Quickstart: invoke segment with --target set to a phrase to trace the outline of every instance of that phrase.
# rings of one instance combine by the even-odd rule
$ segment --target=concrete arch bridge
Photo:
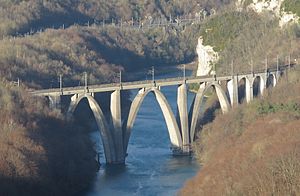
[[[283,71],[278,69],[259,72],[255,72],[237,75],[223,76],[192,77],[172,78],[159,80],[130,82],[88,86],[38,90],[31,92],[34,96],[41,96],[48,97],[51,107],[60,107],[60,101],[63,96],[71,97],[70,103],[66,114],[68,118],[72,117],[73,113],[80,102],[84,99],[86,99],[93,113],[100,131],[107,164],[121,164],[125,162],[129,140],[136,117],[145,97],[150,93],[154,94],[163,114],[167,127],[171,143],[171,147],[174,154],[190,154],[190,145],[195,139],[196,126],[199,121],[199,116],[203,115],[200,109],[206,92],[210,89],[214,89],[217,95],[223,113],[229,112],[230,108],[238,105],[239,101],[239,83],[244,82],[244,92],[246,101],[249,102],[253,99],[256,87],[259,94],[263,95],[264,91],[269,85],[275,86]],[[121,92],[125,90],[130,90],[138,88],[138,92],[131,104],[128,115],[121,116]],[[173,113],[169,103],[161,90],[162,87],[166,88],[174,85],[178,86],[177,95],[177,115]],[[110,114],[105,116],[100,105],[94,98],[95,93],[101,92],[110,92]],[[200,84],[200,88],[196,93],[192,106],[188,110],[187,98],[188,84]]]

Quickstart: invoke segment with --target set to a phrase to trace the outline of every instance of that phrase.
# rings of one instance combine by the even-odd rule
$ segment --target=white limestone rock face
[[[293,23],[297,23],[299,20],[299,16],[296,16],[298,15],[292,13],[288,13],[283,11],[282,13],[283,13],[281,17],[280,16],[279,26],[282,27],[286,25],[287,24]]]
[[[264,11],[270,11],[276,15],[276,16],[280,16],[280,8],[283,1],[284,0],[253,0],[253,3],[252,3],[247,7],[257,12],[258,13],[262,13]]]
[[[299,20],[299,16],[298,16],[295,14],[288,12],[287,12],[282,9],[282,5],[284,1],[285,0],[253,0],[253,1],[249,6],[248,4],[247,9],[251,9],[258,13],[261,13],[265,11],[268,11],[274,14],[275,17],[279,18],[279,25],[281,28],[288,24],[295,23],[297,23]],[[238,0],[236,3],[237,10],[241,11],[245,0]]]
[[[214,74],[213,67],[213,65],[217,62],[219,58],[218,53],[214,51],[212,46],[208,45],[203,45],[203,39],[201,36],[198,40],[198,43],[196,51],[197,51],[198,57],[198,67],[196,75],[199,76],[204,76]]]

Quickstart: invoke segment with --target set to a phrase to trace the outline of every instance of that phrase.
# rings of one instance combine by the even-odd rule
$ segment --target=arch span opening
[[[88,105],[93,114],[99,130],[100,132],[102,142],[104,150],[106,161],[107,163],[111,163],[115,161],[116,159],[115,148],[112,134],[109,130],[108,124],[101,108],[97,102],[92,96],[88,95],[84,94],[86,95],[74,95],[71,99],[71,100],[67,115],[69,117],[73,115],[75,110],[76,110],[80,103],[83,102],[83,105],[87,106]]]
[[[253,85],[252,83],[253,89],[253,96],[255,97],[262,96],[266,87],[266,80],[265,76],[263,76],[259,75],[261,76],[256,76],[254,80],[253,81]]]
[[[271,88],[275,86],[276,84],[276,79],[274,74],[269,74],[269,76],[267,78],[267,85],[266,83],[267,87],[267,88]]]
[[[239,80],[238,85],[238,103],[241,104],[246,100],[246,78],[243,78]]]
[[[262,82],[261,77],[255,77],[254,81],[253,82],[253,96],[256,97],[261,96],[263,92],[262,93],[261,84]]]
[[[207,101],[205,97],[209,93],[211,97],[214,93],[216,96],[215,102],[216,101],[218,102],[214,104],[219,104],[220,107],[223,113],[225,113],[229,111],[230,107],[229,100],[225,92],[219,84],[215,83],[209,83],[204,87],[199,89],[197,93],[195,98],[193,107],[191,125],[190,136],[191,142],[193,142],[195,137],[195,134],[197,126],[199,126],[199,122],[201,122],[201,119],[205,113],[205,109],[204,111],[203,106]]]
[[[139,111],[143,102],[144,102],[145,98],[150,92],[154,94],[154,97],[159,106],[163,116],[164,117],[166,126],[168,131],[171,144],[172,147],[181,147],[182,145],[182,140],[178,125],[174,114],[166,98],[161,91],[155,88],[153,89],[141,89],[138,93],[133,100],[131,105],[130,110],[128,117],[126,129],[124,140],[125,150],[127,151],[129,141],[132,129]]]

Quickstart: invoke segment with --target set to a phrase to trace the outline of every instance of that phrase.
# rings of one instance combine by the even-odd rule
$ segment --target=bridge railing
[[[67,87],[61,88],[63,89],[58,88],[54,88],[46,89],[35,91],[31,91],[31,93],[35,94],[58,93],[62,93],[62,95],[64,91],[74,92],[79,91],[89,92],[93,92],[94,89],[105,88],[113,88],[117,89],[118,88],[122,89],[122,87],[130,86],[148,84],[152,84],[155,88],[156,84],[160,84],[171,82],[177,83],[177,84],[184,83],[190,80],[203,80],[203,81],[211,79],[219,80],[223,77],[224,80],[229,80],[227,79],[233,76],[231,75],[211,75],[209,76],[194,76],[182,77],[184,76],[163,79],[151,80],[143,80],[127,82],[103,84],[95,85],[89,85],[87,90],[85,86]],[[256,70],[253,72],[249,71],[236,74],[234,75],[246,75],[253,74],[266,73],[266,69],[259,69],[261,70]],[[272,72],[281,71],[287,68],[290,65],[284,65],[277,68],[268,68],[267,72]]]

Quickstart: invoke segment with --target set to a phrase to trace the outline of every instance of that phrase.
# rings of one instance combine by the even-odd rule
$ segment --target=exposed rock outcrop
[[[196,51],[197,51],[198,57],[198,63],[197,76],[202,76],[214,74],[213,67],[213,65],[217,62],[219,58],[218,53],[214,51],[212,46],[208,45],[203,45],[203,39],[201,36],[198,40],[198,43]]]
[[[271,13],[276,17],[279,18],[279,25],[280,27],[284,27],[286,24],[295,23],[299,21],[299,16],[298,16],[295,14],[284,10],[283,5],[284,0],[254,0],[245,8],[250,9],[258,13],[261,13],[267,11]],[[244,8],[245,0],[238,0],[236,4],[238,10],[242,10],[243,6]]]

